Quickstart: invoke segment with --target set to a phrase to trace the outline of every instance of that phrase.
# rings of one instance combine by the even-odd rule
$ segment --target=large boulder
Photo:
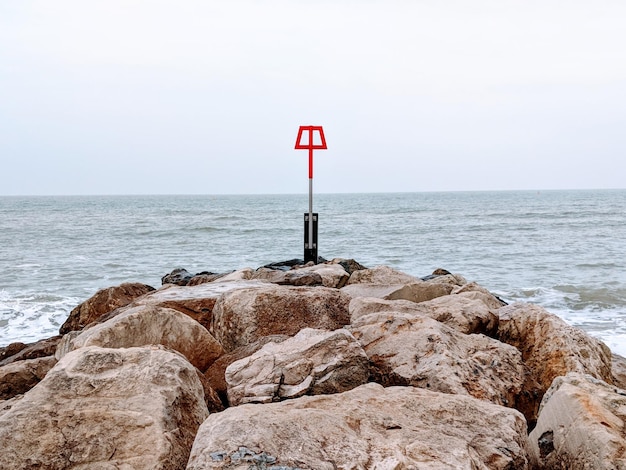
[[[611,369],[611,353],[609,348],[602,342],[588,335],[580,329],[567,325],[563,320],[539,306],[523,303],[516,303],[499,309],[499,318],[498,336],[500,340],[514,346],[520,350],[524,361],[530,369],[542,392],[546,391],[556,377],[572,372],[587,374],[610,383],[612,382]]]
[[[11,343],[6,349],[4,357],[0,362],[0,367],[9,364],[13,362],[52,356],[54,355],[57,347],[62,337],[61,335],[50,337],[36,342],[27,344],[21,343]]]
[[[107,348],[126,348],[139,346],[160,344],[177,351],[184,355],[190,363],[202,371],[206,370],[223,352],[223,348],[209,332],[197,322],[180,312],[172,309],[156,306],[136,306],[128,309],[107,321],[93,326],[82,331],[66,335],[59,345],[56,355],[58,360],[69,352],[82,347],[91,346],[97,346]]]
[[[370,361],[373,379],[385,386],[401,385],[419,387],[446,393],[468,395],[503,406],[515,407],[518,395],[522,392],[525,371],[520,352],[515,348],[483,335],[465,335],[431,318],[388,312],[365,316],[351,326],[350,330],[361,343]]]
[[[337,469],[408,469],[413,468],[488,469],[527,469],[527,442],[524,417],[516,411],[463,396],[448,395],[411,387],[384,387],[370,383],[343,393],[319,396],[310,396],[263,405],[249,404],[231,408],[211,416],[200,426],[186,470],[263,468],[328,470]]]
[[[42,380],[49,371],[57,362],[53,355],[48,357],[43,357],[18,361],[0,367],[0,400],[6,400],[12,398],[17,395],[25,393]]]
[[[137,300],[133,305],[144,305],[159,306],[173,309],[181,312],[195,320],[206,328],[210,329],[213,309],[218,298],[225,293],[246,288],[248,289],[267,286],[268,282],[241,280],[222,281],[226,277],[222,277],[218,281],[187,286],[167,285]]]
[[[359,342],[345,329],[330,331],[305,328],[293,337],[280,343],[269,342],[252,355],[233,363],[226,369],[225,377],[228,387],[228,401],[232,406],[247,403],[267,403],[284,399],[299,397],[306,394],[311,395],[338,393],[354,388],[367,382],[369,375],[368,359]]]
[[[201,385],[195,370],[182,356],[161,347],[116,349],[85,347],[66,355],[39,384],[27,393],[7,411],[0,415],[0,468],[20,470],[39,468],[52,469],[114,469],[184,469],[198,427],[208,416]]]
[[[380,285],[403,284],[408,284],[420,281],[420,279],[387,266],[382,265],[369,269],[362,269],[354,271],[347,282],[348,285],[357,284],[375,284]]]
[[[287,335],[271,335],[264,336],[249,344],[237,348],[231,352],[227,352],[218,358],[208,369],[204,374],[208,384],[219,396],[224,404],[228,404],[227,393],[227,385],[225,377],[225,370],[234,362],[243,359],[255,353],[266,344],[272,342],[276,344],[291,338]]]
[[[357,322],[361,318],[372,313],[385,312],[397,312],[417,316],[427,316],[443,323],[465,334],[482,333],[491,336],[497,333],[498,318],[497,309],[493,310],[492,296],[479,292],[464,292],[459,294],[442,296],[431,300],[418,303],[406,300],[386,300],[378,298],[364,297],[353,298],[350,303],[349,308],[352,323]]]
[[[563,377],[557,377],[543,398],[537,425],[529,436],[532,459],[538,469],[597,470],[614,470],[626,468],[626,392],[588,375],[570,373]]]
[[[68,318],[59,330],[61,334],[65,334],[71,331],[80,330],[89,324],[96,321],[102,316],[119,308],[127,305],[137,298],[143,296],[149,292],[154,291],[154,287],[139,283],[125,283],[118,286],[108,288],[100,290],[93,296],[72,310]]]
[[[223,346],[227,352],[255,341],[261,337],[276,334],[294,335],[305,327],[334,330],[350,323],[348,308],[350,297],[336,289],[321,287],[291,287],[266,284],[262,287],[241,289],[224,293],[215,304],[211,329],[215,337]]]

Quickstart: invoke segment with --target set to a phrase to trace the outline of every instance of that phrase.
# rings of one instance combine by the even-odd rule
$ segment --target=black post
[[[312,213],[313,219],[313,228],[312,232],[313,236],[312,244],[309,243],[309,212],[304,213],[304,262],[306,263],[312,260],[316,265],[318,262],[318,213]]]

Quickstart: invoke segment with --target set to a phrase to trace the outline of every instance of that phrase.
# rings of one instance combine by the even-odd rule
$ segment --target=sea
[[[537,304],[606,343],[615,353],[626,356],[626,190],[562,190],[546,191],[438,192],[371,194],[315,194],[313,210],[319,214],[319,255],[325,258],[351,258],[368,267],[386,265],[420,278],[441,267],[482,285],[509,303],[526,302]],[[142,282],[158,288],[164,275],[179,267],[192,272],[222,272],[303,257],[304,214],[308,209],[308,194],[288,195],[215,195],[0,197],[0,347],[16,341],[33,342],[56,334],[72,309],[102,288],[129,282]]]

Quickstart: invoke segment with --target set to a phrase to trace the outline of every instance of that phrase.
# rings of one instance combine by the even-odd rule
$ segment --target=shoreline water
[[[317,195],[315,208],[320,214],[320,256],[353,258],[369,267],[385,264],[420,278],[439,267],[458,273],[488,288],[508,302],[525,301],[538,304],[606,342],[616,352],[626,356],[626,266],[622,255],[626,250],[626,191],[526,191],[337,195]],[[268,263],[302,256],[302,215],[306,207],[306,195],[236,196],[0,197],[0,344],[54,334],[71,309],[100,289],[127,282],[142,282],[159,288],[161,276],[180,266],[194,272],[208,271],[221,272],[248,266],[254,268]]]

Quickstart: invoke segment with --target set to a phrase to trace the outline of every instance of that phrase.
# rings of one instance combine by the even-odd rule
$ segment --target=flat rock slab
[[[375,297],[387,300],[408,300],[414,302],[422,302],[450,294],[455,289],[453,285],[445,283],[433,283],[420,281],[403,284],[388,284],[366,283],[348,284],[340,290],[353,298],[360,297]]]
[[[480,333],[491,335],[496,335],[498,324],[498,319],[497,309],[493,309],[493,296],[480,292],[464,292],[459,294],[441,296],[431,300],[417,303],[409,300],[387,300],[373,297],[358,297],[351,300],[349,308],[352,323],[358,322],[365,316],[373,313],[388,312],[396,312],[416,316],[427,316],[443,323],[465,334]]]
[[[305,328],[295,336],[279,343],[270,342],[250,356],[232,363],[226,370],[225,379],[228,386],[228,402],[232,406],[248,403],[267,403],[300,396],[337,393],[349,390],[367,382],[369,375],[369,366],[368,359],[359,342],[345,329],[330,331]]]
[[[348,308],[350,297],[336,289],[323,287],[301,287],[281,286],[265,283],[259,287],[229,291],[221,295],[215,306],[210,330],[227,352],[254,342],[264,336],[277,334],[294,335],[305,327],[329,330],[336,330],[350,323]]]
[[[51,370],[43,380],[0,416],[0,468],[16,470],[36,469],[173,469],[184,468],[198,427],[208,416],[201,384],[194,368],[181,355],[157,347],[145,348],[109,349],[86,347],[68,354]]]
[[[208,329],[210,328],[213,309],[218,298],[223,294],[245,288],[250,289],[268,286],[267,282],[257,280],[253,281],[247,280],[227,280],[223,277],[217,281],[190,286],[167,285],[139,299],[132,305],[154,305],[178,310],[192,318]],[[234,278],[236,273],[231,273]]]
[[[412,387],[384,387],[371,383],[340,394],[306,397],[271,404],[238,406],[210,416],[201,426],[193,446],[187,470],[260,468],[333,470],[338,469],[508,469],[524,470],[528,468],[526,426],[523,416],[517,411],[466,397],[442,394]]]
[[[58,360],[69,352],[82,347],[91,346],[96,346],[108,348],[124,348],[151,345],[162,345],[180,352],[199,370],[204,371],[224,352],[222,347],[216,339],[201,325],[186,315],[176,310],[153,305],[137,306],[128,309],[103,323],[97,324],[80,332],[73,332],[64,336],[57,349],[56,356]]]
[[[536,426],[529,436],[532,459],[539,469],[597,470],[613,470],[626,469],[626,391],[607,384],[588,375],[571,373],[563,377],[558,377],[544,396]]]

